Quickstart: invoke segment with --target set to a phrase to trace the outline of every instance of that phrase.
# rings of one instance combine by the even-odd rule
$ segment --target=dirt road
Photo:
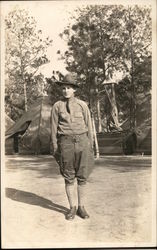
[[[11,248],[19,247],[44,248],[49,247],[54,248],[61,247],[94,247],[117,246],[140,246],[145,244],[150,246],[152,241],[151,222],[151,158],[146,156],[142,157],[134,156],[136,157],[120,157],[109,156],[96,160],[94,169],[92,169],[87,188],[86,208],[90,215],[89,220],[84,220],[76,216],[75,220],[71,221],[65,220],[65,214],[68,208],[68,204],[64,189],[64,182],[59,173],[58,167],[52,156],[6,156],[5,173],[5,196],[3,197],[2,216],[2,243],[4,247]]]

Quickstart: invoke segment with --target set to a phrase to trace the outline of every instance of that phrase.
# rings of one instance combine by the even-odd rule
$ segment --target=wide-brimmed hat
[[[62,81],[57,81],[56,83],[61,86],[62,85],[67,84],[65,85],[70,85],[78,88],[79,86],[78,82],[77,84],[75,77],[71,74],[69,73],[64,76]]]

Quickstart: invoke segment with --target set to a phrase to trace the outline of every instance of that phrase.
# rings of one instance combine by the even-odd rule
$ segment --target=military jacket
[[[65,99],[58,101],[53,105],[51,115],[51,135],[53,147],[56,148],[57,146],[57,141],[58,135],[79,135],[85,133],[87,133],[88,136],[92,146],[93,142],[93,138],[92,125],[90,113],[89,109],[86,103],[83,101],[75,97],[73,97],[69,99]],[[69,111],[69,113],[67,109],[67,104],[68,102]]]

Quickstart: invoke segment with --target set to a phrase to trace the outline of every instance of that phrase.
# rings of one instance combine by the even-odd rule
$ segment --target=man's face
[[[75,88],[74,88],[70,85],[62,85],[62,93],[64,97],[68,99],[74,96],[75,90],[76,92]]]

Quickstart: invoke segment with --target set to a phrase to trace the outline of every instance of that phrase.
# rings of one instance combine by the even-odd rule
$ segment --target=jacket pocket
[[[61,119],[66,120],[67,120],[67,114],[64,112],[60,112],[59,115]]]

